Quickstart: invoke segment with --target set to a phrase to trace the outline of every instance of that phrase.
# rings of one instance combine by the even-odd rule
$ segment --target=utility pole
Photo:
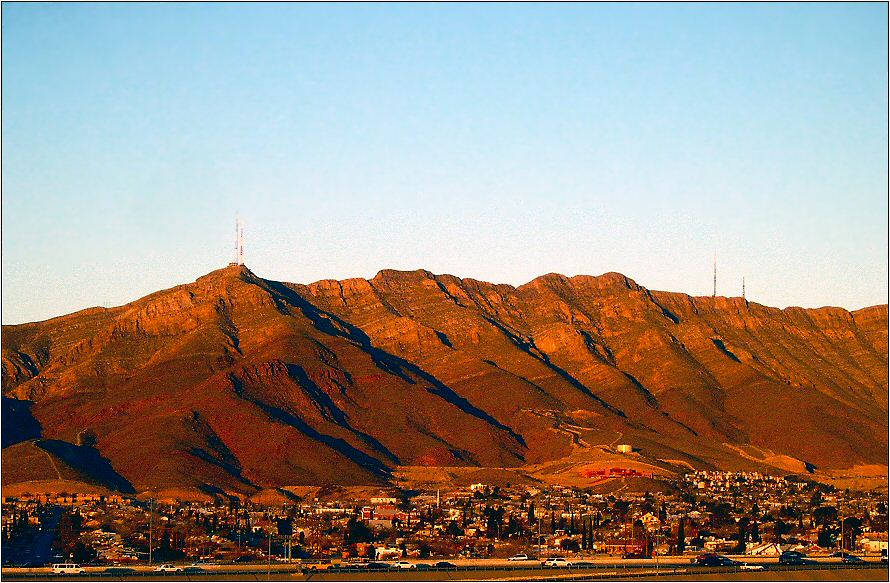
[[[659,515],[658,526],[656,532],[656,540],[654,552],[655,554],[656,576],[658,578],[659,564],[659,555],[658,551],[659,541],[659,536],[661,533],[662,525],[661,520]],[[659,493],[658,499],[659,505],[659,509],[662,503],[661,499],[661,495]]]
[[[272,533],[270,528],[269,533],[268,553],[267,572],[267,580],[269,580],[271,575],[271,551]]]
[[[150,518],[149,543],[149,565],[153,564],[152,563],[153,557],[153,498],[149,498]]]
[[[841,509],[841,496],[839,492],[838,497],[838,507],[840,519],[840,530],[841,534],[840,539],[840,546],[842,561],[844,556],[845,551],[844,528],[844,524],[843,515]]]

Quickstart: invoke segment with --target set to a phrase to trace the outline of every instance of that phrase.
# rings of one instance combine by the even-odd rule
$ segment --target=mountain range
[[[372,279],[325,280],[306,285],[267,280],[238,265],[231,266],[116,308],[92,308],[43,322],[2,326],[3,486],[76,481],[124,491],[168,490],[248,495],[265,489],[307,485],[387,485],[403,472],[437,468],[495,469],[540,480],[582,476],[590,467],[628,465],[665,476],[695,469],[745,469],[788,474],[888,464],[888,307],[884,304],[851,312],[837,307],[775,309],[736,297],[700,297],[650,290],[619,274],[567,277],[550,273],[518,287],[417,271],[382,270]],[[617,444],[629,444],[632,452],[616,453]]]

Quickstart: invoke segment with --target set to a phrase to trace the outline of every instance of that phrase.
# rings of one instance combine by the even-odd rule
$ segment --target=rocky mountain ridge
[[[192,488],[206,492],[249,492],[282,485],[384,483],[401,466],[462,466],[530,468],[562,461],[576,465],[610,459],[615,439],[635,445],[634,460],[666,473],[688,467],[773,469],[835,467],[887,462],[887,305],[849,312],[839,308],[771,308],[738,298],[700,297],[648,290],[621,274],[567,277],[550,273],[519,287],[417,271],[383,270],[372,279],[323,280],[306,286],[263,279],[241,266],[232,266],[112,309],[95,308],[37,323],[2,326],[4,419],[39,426],[39,439],[74,444],[85,430],[96,436],[94,450],[133,488]],[[5,442],[4,461],[19,481],[29,479],[28,467],[18,467]],[[34,403],[6,414],[14,399]]]

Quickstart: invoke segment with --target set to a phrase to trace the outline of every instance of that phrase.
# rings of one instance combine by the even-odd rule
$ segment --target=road
[[[106,573],[104,568],[90,567],[85,575],[53,575],[49,568],[35,569],[2,569],[3,580],[51,580],[82,581],[95,580],[146,581],[163,580],[172,581],[231,580],[344,581],[348,580],[393,581],[527,581],[618,580],[647,578],[705,578],[717,580],[887,580],[887,567],[876,562],[846,565],[832,559],[822,559],[815,564],[796,567],[780,566],[775,558],[751,558],[746,562],[765,565],[764,571],[747,571],[737,567],[701,567],[691,564],[688,557],[662,557],[657,566],[653,560],[620,560],[606,557],[569,568],[543,568],[538,561],[510,562],[502,560],[455,560],[453,569],[393,569],[380,571],[336,569],[313,573],[302,573],[297,565],[276,564],[270,565],[210,565],[197,573],[157,573],[150,567],[133,567],[131,572]]]

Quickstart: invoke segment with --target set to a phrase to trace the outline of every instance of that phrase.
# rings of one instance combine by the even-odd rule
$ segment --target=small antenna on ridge
[[[244,229],[242,224],[239,229],[238,238],[238,264],[244,266]]]
[[[716,297],[717,291],[717,255],[716,250],[714,254],[713,275],[713,292],[712,297]]]

